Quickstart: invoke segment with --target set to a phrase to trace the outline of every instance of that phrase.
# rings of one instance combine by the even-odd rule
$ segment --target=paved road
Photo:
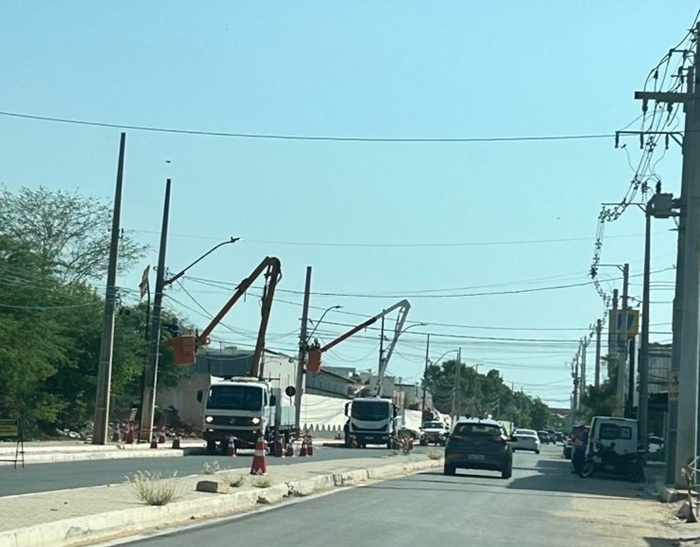
[[[265,547],[272,545],[320,547],[329,545],[375,547],[420,547],[444,545],[471,545],[541,547],[654,546],[671,545],[657,539],[627,539],[630,528],[621,527],[619,518],[606,527],[595,519],[606,518],[611,506],[623,514],[629,503],[645,504],[639,500],[641,485],[598,479],[582,479],[572,474],[570,464],[561,457],[561,447],[545,446],[540,455],[521,453],[515,455],[513,479],[503,480],[498,473],[461,471],[456,477],[448,477],[434,471],[345,491],[275,508],[268,512],[260,512],[199,527],[186,527],[128,542],[129,547],[189,547],[193,545]],[[611,495],[622,496],[637,501],[614,499]],[[591,508],[604,514],[592,518]],[[580,496],[581,489],[590,496]]]
[[[171,474],[177,471],[178,476],[186,476],[202,472],[204,464],[218,461],[221,467],[234,468],[248,468],[251,464],[251,456],[241,456],[235,457],[198,455],[194,456],[158,458],[140,458],[29,465],[22,469],[14,469],[10,466],[0,466],[0,496],[13,495],[120,483],[124,481],[125,477],[138,471],[160,472],[164,474]],[[372,447],[363,450],[339,448],[315,447],[313,458],[317,460],[323,460],[365,457],[385,457],[389,452],[384,448]],[[299,458],[286,458],[282,459],[270,458],[268,463],[278,465],[302,462]]]

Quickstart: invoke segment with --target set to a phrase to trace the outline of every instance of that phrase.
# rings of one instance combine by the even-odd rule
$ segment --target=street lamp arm
[[[312,331],[308,336],[306,342],[308,345],[308,340],[311,339],[311,338],[316,331],[318,327],[322,322],[325,316],[329,311],[339,309],[343,307],[340,305],[336,305],[330,307],[325,310],[321,316],[321,317],[317,322],[316,320],[314,328]]]
[[[178,273],[171,278],[164,281],[164,287],[169,285],[173,283],[179,279],[192,267],[198,263],[219,248],[225,245],[231,244],[236,242],[240,240],[240,237],[232,237],[228,240],[220,243],[215,246],[197,259]]]

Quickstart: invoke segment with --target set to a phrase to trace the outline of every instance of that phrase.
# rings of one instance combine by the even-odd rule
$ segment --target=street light
[[[320,319],[315,324],[313,331],[307,336],[306,333],[306,320],[311,321],[307,316],[308,310],[308,299],[305,305],[304,314],[302,320],[302,328],[299,345],[299,352],[295,384],[295,429],[299,431],[301,422],[301,408],[303,381],[309,346],[309,341],[321,323],[328,312],[342,308],[342,305],[337,305],[331,306],[324,311]],[[310,266],[307,271],[307,298],[310,290]]]
[[[334,310],[341,309],[343,305],[335,305],[326,309],[321,316],[319,320],[315,322],[315,324],[314,328],[310,334],[307,337],[306,343],[308,344],[308,342],[316,331],[319,326],[322,322],[325,316],[329,311]],[[310,322],[314,323],[314,322],[309,319]]]
[[[147,441],[153,436],[153,424],[155,409],[156,383],[158,372],[159,348],[160,343],[162,300],[165,287],[173,283],[183,276],[191,267],[222,246],[237,242],[240,238],[231,238],[227,241],[220,243],[212,248],[170,279],[166,280],[164,263],[165,259],[165,244],[167,232],[167,215],[164,215],[163,227],[156,279],[156,283],[149,346],[148,365],[144,371],[143,376],[140,411],[139,442],[145,434]],[[169,201],[166,201],[166,212],[167,210]],[[169,196],[169,185],[167,191]]]
[[[435,365],[447,355],[453,352],[457,352],[457,349],[448,350],[441,355],[434,361],[430,361],[429,356],[429,346],[430,336],[429,334],[427,340],[426,353],[426,357],[424,369],[423,383],[422,404],[422,410],[425,410],[426,401],[427,379],[427,368],[429,363]]]

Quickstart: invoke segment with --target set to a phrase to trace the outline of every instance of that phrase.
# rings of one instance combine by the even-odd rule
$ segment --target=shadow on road
[[[646,537],[642,539],[644,539],[649,547],[670,547],[678,544],[676,541],[668,539],[660,538],[656,538]]]
[[[617,478],[592,477],[584,479],[573,473],[571,462],[567,460],[541,459],[533,465],[516,465],[521,462],[514,461],[514,469],[531,471],[528,475],[519,477],[516,475],[506,488],[510,490],[531,490],[551,492],[583,494],[592,496],[637,498],[645,496],[643,483],[633,483]]]

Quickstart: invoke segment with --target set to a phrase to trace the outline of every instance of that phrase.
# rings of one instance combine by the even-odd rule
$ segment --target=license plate
[[[477,461],[481,461],[485,459],[485,457],[484,455],[476,454],[470,454],[467,456],[468,460]]]

